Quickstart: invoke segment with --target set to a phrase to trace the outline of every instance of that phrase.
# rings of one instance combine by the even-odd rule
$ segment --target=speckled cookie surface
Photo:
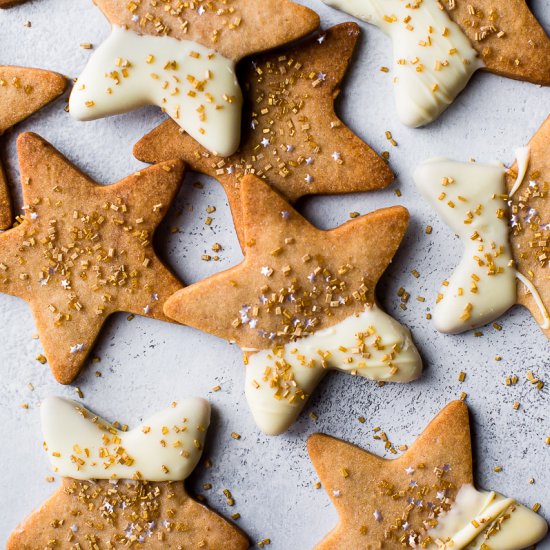
[[[253,53],[266,50],[302,37],[315,29],[319,24],[319,17],[314,11],[288,0],[217,0],[206,2],[181,2],[177,0],[158,2],[154,0],[144,0],[140,2],[127,2],[123,0],[95,0],[96,5],[100,8],[112,24],[126,27],[140,34],[169,35],[180,40],[192,40],[214,49],[226,57],[237,60]]]
[[[530,10],[525,0],[506,0],[498,2],[491,0],[455,0],[442,2],[452,20],[459,25],[470,40],[488,70],[500,75],[544,85],[550,85],[550,38]]]
[[[539,295],[546,310],[550,312],[550,276],[549,272],[550,250],[550,166],[550,118],[548,118],[529,142],[530,158],[526,177],[512,198],[511,213],[516,221],[511,232],[512,251],[519,271],[532,282]],[[518,280],[518,302],[528,308],[537,322],[544,324],[545,320],[541,313],[541,308],[531,292]],[[507,186],[509,191],[513,188],[517,175],[517,162],[507,175]],[[543,328],[544,333],[550,339],[550,328]]]
[[[25,217],[18,226],[0,235],[0,291],[25,299],[31,307],[45,355],[53,374],[59,382],[66,384],[74,380],[82,367],[107,317],[118,310],[165,320],[162,308],[165,299],[182,286],[153,252],[152,240],[155,230],[167,211],[180,185],[183,169],[182,163],[177,161],[160,164],[131,176],[111,186],[99,186],[78,170],[48,143],[35,134],[25,133],[18,138],[18,149],[25,206]]]
[[[27,118],[62,94],[66,87],[67,83],[64,77],[56,73],[37,69],[32,69],[20,67],[0,66],[0,134]],[[6,230],[12,223],[11,202],[8,185],[0,163],[0,229]]]
[[[308,451],[324,488],[338,511],[340,521],[337,527],[317,546],[316,550],[335,550],[345,548],[401,548],[400,540],[403,536],[403,523],[409,522],[412,532],[421,532],[424,521],[429,519],[432,509],[427,506],[410,506],[409,499],[437,502],[436,492],[444,491],[449,501],[444,507],[448,509],[462,484],[473,484],[473,475],[468,410],[465,404],[458,401],[450,404],[439,413],[405,454],[394,460],[382,459],[355,446],[323,434],[313,434],[308,441]],[[408,468],[412,469],[413,474],[406,473]]]
[[[244,113],[241,146],[235,155],[225,158],[214,156],[180,129],[175,122],[167,121],[140,140],[133,149],[136,157],[146,162],[157,162],[174,158],[182,158],[192,170],[212,176],[220,181],[227,195],[240,238],[241,218],[240,183],[245,175],[252,174],[261,177],[293,203],[303,195],[368,191],[385,187],[393,181],[393,175],[386,162],[352,132],[334,113],[334,101],[340,93],[340,87],[359,37],[359,26],[353,23],[345,23],[327,30],[295,47],[255,58],[244,65],[242,78],[248,99]]]
[[[378,280],[391,261],[406,231],[409,215],[404,207],[387,208],[356,219],[328,232],[315,228],[264,182],[254,176],[245,176],[241,185],[242,217],[245,259],[242,264],[179,291],[165,303],[165,314],[177,321],[239,344],[240,348],[263,349],[282,344],[335,324],[375,302],[374,292]],[[254,328],[239,321],[243,304],[253,304],[256,310]],[[291,294],[296,304],[286,305]],[[298,323],[292,322],[295,315],[302,320]],[[256,306],[257,297],[266,296]]]
[[[7,550],[42,550],[46,548],[72,549],[92,545],[98,548],[125,547],[160,549],[173,549],[244,550],[250,546],[241,531],[216,514],[194,500],[187,494],[183,482],[153,482],[119,481],[115,486],[108,481],[81,481],[63,477],[56,493],[22,523],[11,535],[7,543]]]

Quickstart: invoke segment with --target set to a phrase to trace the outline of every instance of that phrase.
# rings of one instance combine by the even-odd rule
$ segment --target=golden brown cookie
[[[171,0],[159,2],[155,0],[141,0],[137,2],[128,2],[124,0],[94,0],[111,24],[132,30],[139,34],[168,35],[179,40],[194,41],[214,49],[224,56],[237,61],[250,54],[270,49],[307,35],[319,26],[319,17],[314,11],[288,0],[224,0],[185,2]]]
[[[64,77],[56,73],[42,70],[8,66],[0,66],[0,134],[27,118],[62,94],[66,90],[67,82]],[[4,230],[11,226],[12,220],[11,202],[7,183],[3,170],[0,164],[0,229]],[[8,7],[5,5],[0,4],[0,7]]]
[[[57,397],[49,397],[40,404],[44,445],[53,470],[61,476],[61,483],[55,494],[17,527],[8,540],[7,549],[22,550],[105,548],[214,549],[246,550],[248,540],[238,528],[194,500],[187,494],[184,483],[200,460],[210,420],[210,407],[207,401],[199,398],[186,399],[158,412],[133,429],[117,427],[84,408],[80,403]]]
[[[513,225],[511,236],[512,252],[519,272],[529,279],[538,293],[544,309],[550,313],[550,276],[549,272],[550,250],[550,116],[529,142],[529,158],[528,173],[512,198],[511,211]],[[526,307],[541,326],[546,335],[550,340],[550,323],[542,317],[540,303],[521,281],[518,281],[518,303]],[[516,182],[518,166],[516,162],[507,175],[507,187],[510,192]]]
[[[246,536],[236,527],[194,500],[188,495],[182,482],[161,482],[121,481],[115,486],[108,481],[85,481],[63,478],[61,485],[55,494],[21,524],[11,535],[7,543],[7,550],[42,550],[49,548],[72,550],[78,541],[81,548],[93,547],[104,548],[126,547],[160,549],[195,548],[237,550],[246,550],[249,546]]]
[[[134,148],[134,155],[142,161],[152,163],[175,158],[182,158],[192,170],[203,173],[218,179],[226,191],[239,236],[242,242],[241,222],[240,183],[245,174],[253,174],[263,179],[292,202],[307,194],[358,192],[384,188],[392,182],[393,175],[386,162],[354,134],[334,113],[334,102],[340,92],[340,86],[350,61],[360,33],[359,27],[352,22],[336,26],[302,44],[284,51],[257,57],[245,64],[241,80],[248,96],[243,117],[242,138],[239,150],[232,156],[225,158],[211,154],[171,120],[162,124],[139,141]]]
[[[165,299],[181,287],[180,283],[155,255],[152,243],[154,232],[166,213],[179,188],[184,166],[180,161],[164,163],[136,173],[113,185],[103,186],[96,184],[76,168],[48,143],[35,134],[26,133],[19,136],[18,145],[25,213],[18,226],[0,235],[0,291],[25,299],[33,311],[40,339],[53,374],[60,383],[68,384],[78,375],[107,317],[118,310],[165,320],[162,308]]]
[[[164,308],[166,315],[183,324],[191,326],[238,344],[243,348],[262,349],[287,343],[299,334],[304,335],[333,325],[364,308],[364,304],[374,304],[376,283],[392,260],[406,231],[409,215],[404,207],[390,207],[357,218],[329,231],[322,231],[314,227],[263,181],[254,176],[245,176],[241,182],[242,226],[245,260],[237,266],[180,290],[166,301]],[[257,330],[250,330],[246,325],[237,322],[242,305],[251,303],[259,296],[282,292],[285,287],[294,286],[297,293],[304,291],[311,273],[316,271],[319,283],[327,276],[335,287],[333,297],[338,303],[330,303],[324,290],[317,296],[313,296],[305,308],[304,316],[317,319],[310,329],[302,323],[293,327],[288,316],[273,310],[277,307],[270,301],[257,312],[258,321]],[[266,340],[262,332],[276,334],[275,338]],[[361,296],[353,297],[353,293],[361,290]],[[340,303],[341,296],[347,297]]]
[[[316,548],[316,550],[364,549],[439,548],[463,548],[476,539],[476,548],[507,549],[521,549],[537,542],[546,535],[547,527],[544,519],[510,499],[494,493],[477,491],[473,486],[472,455],[467,405],[460,401],[454,401],[445,407],[431,422],[414,444],[399,458],[392,460],[380,458],[358,447],[322,434],[313,434],[308,441],[309,454],[323,486],[339,514],[339,523]],[[452,515],[460,511],[464,514],[450,531],[453,536],[444,536],[446,514]],[[524,545],[514,546],[520,540]]]
[[[376,306],[375,289],[378,280],[391,261],[405,233],[408,221],[408,211],[402,207],[386,208],[352,220],[333,230],[322,231],[312,226],[266,183],[249,174],[241,181],[242,227],[245,260],[240,265],[181,290],[167,300],[164,310],[170,318],[238,344],[245,354],[246,374],[246,396],[257,424],[266,433],[276,435],[286,430],[297,417],[317,385],[330,368],[377,380],[408,382],[420,376],[422,363],[408,330]]]
[[[505,77],[527,81],[537,84],[550,85],[550,39],[530,10],[525,0],[507,0],[496,3],[492,0],[454,0],[441,2],[452,20],[457,23],[468,37],[484,63],[486,70]]]

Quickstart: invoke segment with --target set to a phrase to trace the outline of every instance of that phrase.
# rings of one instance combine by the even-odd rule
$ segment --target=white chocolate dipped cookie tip
[[[373,380],[406,383],[418,378],[422,371],[422,360],[409,330],[375,305],[345,319],[334,326],[324,329],[292,342],[277,350],[262,350],[249,356],[246,368],[246,380],[245,393],[254,418],[259,428],[268,435],[279,435],[289,428],[303,409],[309,397],[328,370],[337,370],[350,373]],[[265,375],[266,370],[270,372],[270,376]]]
[[[77,402],[59,397],[49,397],[42,402],[41,411],[44,445],[54,472],[62,476],[83,480],[98,479],[134,479],[150,481],[182,481],[189,476],[199,461],[210,420],[210,404],[202,398],[191,398],[175,403],[149,418],[139,426],[129,431],[122,431],[89,411]]]
[[[472,485],[468,484],[461,487],[449,512],[439,518],[436,527],[429,530],[428,534],[437,542],[428,548],[448,548],[454,550],[469,548],[476,550],[487,548],[494,550],[522,550],[530,547],[544,538],[548,531],[548,525],[544,518],[511,498],[507,498],[495,492],[479,491]]]
[[[464,250],[461,260],[451,276],[441,286],[432,315],[436,329],[441,332],[455,334],[482,326],[496,319],[515,304],[517,298],[516,275],[509,239],[508,219],[503,166],[498,164],[465,163],[442,158],[437,158],[423,163],[416,170],[414,176],[415,182],[421,193],[448,226],[460,237]]]
[[[92,55],[74,87],[69,100],[69,112],[77,120],[88,121],[128,112],[148,105],[157,105],[193,138],[211,152],[223,156],[230,156],[239,147],[241,127],[242,94],[235,72],[235,62],[198,43],[187,40],[178,40],[169,36],[140,35],[133,31],[114,25],[109,37]]]
[[[483,64],[465,33],[449,16],[437,0],[424,0],[420,2],[406,2],[402,0],[322,0],[327,4],[377,26],[392,39],[394,51],[393,80],[397,111],[400,119],[405,125],[416,128],[429,124],[441,115],[465,87],[476,70],[482,68]]]

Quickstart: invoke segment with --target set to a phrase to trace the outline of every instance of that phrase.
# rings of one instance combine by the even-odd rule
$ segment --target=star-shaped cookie
[[[408,330],[375,306],[376,283],[392,259],[405,233],[408,221],[408,211],[401,207],[387,208],[355,219],[331,231],[322,231],[312,226],[266,183],[254,176],[248,175],[241,180],[242,228],[245,260],[239,265],[179,291],[166,302],[164,311],[170,318],[238,344],[244,352],[247,373],[246,394],[257,424],[267,433],[278,434],[287,429],[305,405],[307,399],[328,369],[337,369],[374,379],[407,382],[421,375],[421,361]]]
[[[211,154],[172,121],[166,121],[139,141],[134,148],[134,154],[141,161],[152,163],[175,158],[182,158],[191,169],[216,178],[224,186],[237,228],[241,228],[240,182],[245,175],[253,174],[263,179],[292,202],[307,194],[346,193],[384,188],[392,182],[393,175],[386,162],[352,132],[334,113],[334,102],[340,91],[340,86],[350,61],[360,33],[359,27],[352,22],[336,26],[298,46],[254,58],[243,66],[242,81],[247,94],[243,120],[241,145],[235,154],[225,158]]]
[[[511,240],[512,252],[519,272],[531,282],[538,296],[528,289],[522,281],[518,281],[517,302],[529,309],[533,316],[541,326],[546,335],[550,340],[550,276],[549,272],[550,258],[550,117],[548,117],[541,127],[529,142],[529,161],[527,173],[512,197],[511,207],[512,225]],[[514,188],[517,178],[518,167],[517,162],[508,173],[506,182],[509,193]],[[546,320],[543,315],[542,310],[546,310]]]
[[[96,0],[96,4],[104,13],[112,25],[111,35],[92,55],[71,94],[69,108],[72,115],[79,120],[91,120],[115,114],[125,113],[148,104],[157,105],[208,150],[224,156],[233,154],[239,146],[242,103],[242,93],[235,72],[236,63],[245,56],[285,44],[308,34],[319,25],[319,16],[310,9],[287,0],[201,0],[192,2],[145,0],[136,3],[123,0]]]
[[[408,451],[395,460],[382,459],[358,447],[323,434],[313,434],[308,441],[308,448],[311,459],[323,485],[339,515],[339,525],[317,546],[315,550],[334,550],[346,548],[392,549],[405,548],[465,548],[474,542],[473,548],[489,548],[493,550],[521,550],[543,539],[548,529],[544,519],[515,501],[495,493],[478,491],[473,485],[472,455],[468,411],[464,402],[456,401],[446,406],[432,421]]]
[[[68,384],[77,376],[107,317],[114,312],[123,311],[165,320],[162,308],[165,299],[183,286],[155,255],[152,243],[154,232],[166,213],[179,188],[184,166],[180,161],[163,163],[134,174],[115,184],[107,186],[97,185],[75,167],[48,143],[35,134],[26,133],[19,136],[17,144],[19,157],[25,214],[16,227],[0,235],[0,291],[27,300],[32,310],[40,339],[53,374],[60,383]]]
[[[327,4],[351,14],[382,29],[393,40],[393,67],[391,74],[395,93],[397,112],[402,122],[411,127],[423,126],[435,120],[454,100],[477,70],[486,70],[499,75],[544,85],[550,85],[550,39],[529,9],[525,0],[514,0],[495,3],[491,0],[405,1],[399,0],[371,0],[364,2],[353,0],[322,0]]]
[[[133,430],[123,431],[90,412],[77,402],[53,397],[42,402],[41,411],[44,435],[44,448],[48,453],[54,471],[62,476],[60,487],[53,495],[14,530],[7,542],[7,550],[56,548],[63,549],[124,547],[158,549],[215,549],[244,550],[249,547],[246,537],[238,528],[196,501],[186,492],[184,481],[190,475],[200,459],[210,419],[210,408],[207,401],[197,398],[185,400],[157,413]],[[119,475],[112,475],[116,468]]]
[[[62,94],[66,88],[67,82],[65,78],[59,74],[43,70],[9,66],[0,66],[0,134],[27,118]],[[0,230],[4,230],[11,226],[12,218],[11,203],[8,186],[4,173],[0,164]]]

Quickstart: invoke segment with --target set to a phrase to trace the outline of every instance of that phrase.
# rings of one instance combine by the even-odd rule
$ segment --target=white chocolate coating
[[[437,0],[322,0],[327,4],[357,17],[380,28],[392,39],[394,51],[394,63],[393,68],[397,111],[402,122],[408,126],[415,127],[423,126],[435,120],[453,101],[464,88],[475,71],[483,66],[468,38],[459,27],[438,4]]]
[[[541,315],[541,319],[539,322],[539,324],[544,331],[550,328],[550,314],[546,308],[538,291],[532,282],[526,277],[518,271],[516,272],[516,276],[521,283],[526,287],[531,294],[536,304],[539,309]]]
[[[434,159],[421,164],[416,170],[415,181],[422,194],[444,221],[462,240],[464,247],[463,257],[452,275],[441,288],[433,314],[434,323],[437,330],[447,333],[457,333],[481,326],[496,319],[517,302],[516,272],[510,248],[504,174],[503,166],[472,163],[461,163],[446,159]]]
[[[512,197],[517,191],[523,182],[525,178],[529,164],[530,160],[530,147],[526,146],[516,150],[516,156],[518,168],[518,174],[515,182],[510,192],[509,193],[509,197]]]
[[[459,491],[451,509],[445,516],[439,518],[439,524],[427,533],[435,540],[440,540],[446,546],[431,545],[430,548],[448,548],[454,550],[460,550],[466,547],[473,550],[482,548],[483,543],[492,550],[521,550],[537,543],[546,535],[548,528],[546,521],[536,513],[511,499],[494,492],[478,491],[471,485],[463,485]]]
[[[44,442],[53,470],[61,476],[84,480],[97,479],[135,479],[151,481],[178,481],[186,479],[196,466],[200,458],[206,433],[210,420],[210,406],[206,400],[198,398],[187,399],[154,415],[140,426],[125,432],[116,429],[109,423],[90,412],[76,402],[58,397],[52,397],[42,401],[41,412]]]
[[[409,382],[418,378],[422,370],[422,360],[414,344],[409,330],[374,305],[365,309],[362,313],[352,316],[329,328],[320,330],[295,342],[281,346],[276,355],[273,350],[262,350],[249,357],[246,369],[246,396],[257,425],[264,432],[273,436],[284,432],[293,422],[304,407],[308,398],[329,369],[333,369],[380,381]],[[365,346],[359,349],[363,342]]]
[[[71,93],[69,104],[70,113],[78,120],[93,120],[111,115],[125,113],[150,104],[159,106],[198,142],[212,152],[226,157],[235,152],[240,142],[242,95],[235,72],[235,62],[193,41],[182,41],[166,36],[141,36],[131,30],[113,26],[111,35],[93,54]]]

